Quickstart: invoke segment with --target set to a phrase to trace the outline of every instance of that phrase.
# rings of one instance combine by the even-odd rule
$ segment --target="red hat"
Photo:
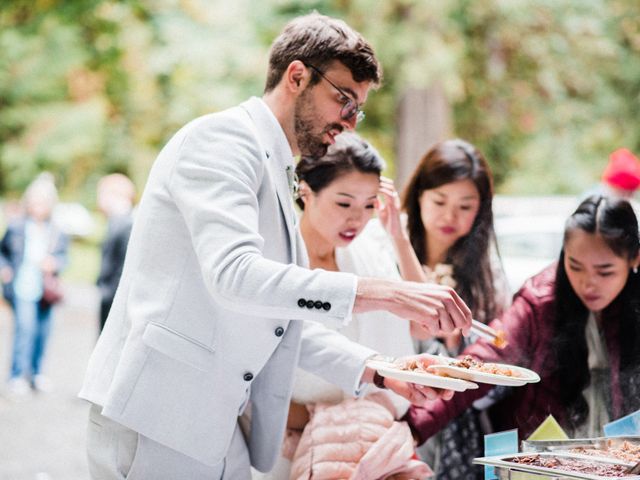
[[[640,160],[629,150],[625,148],[620,148],[611,153],[609,157],[609,162],[603,173],[602,178],[605,182],[614,187],[625,190],[634,191],[640,187]]]

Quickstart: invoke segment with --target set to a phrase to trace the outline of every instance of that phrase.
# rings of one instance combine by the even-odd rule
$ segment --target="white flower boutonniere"
[[[299,187],[299,183],[297,174],[296,174],[293,166],[290,165],[286,167],[286,172],[289,190],[293,198],[296,199],[298,194]]]

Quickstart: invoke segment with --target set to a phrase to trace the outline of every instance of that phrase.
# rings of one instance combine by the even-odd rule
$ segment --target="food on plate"
[[[521,377],[522,375],[516,370],[507,366],[484,362],[476,359],[468,355],[467,355],[462,358],[451,363],[451,366],[487,373],[513,377]]]
[[[422,358],[414,358],[400,362],[393,365],[402,370],[414,372],[417,372],[433,374],[434,373],[427,370],[429,366],[434,364],[434,361],[424,357]]]
[[[526,465],[537,466],[562,471],[575,472],[606,477],[617,477],[634,476],[625,473],[627,469],[626,465],[607,463],[599,463],[581,459],[551,456],[529,455],[509,459],[510,462]]]
[[[609,439],[603,448],[591,447],[576,447],[570,450],[571,453],[575,453],[585,455],[604,457],[611,458],[634,463],[640,461],[640,444],[634,443],[626,440],[619,443],[614,443],[613,440]]]
[[[398,378],[403,375],[405,380],[426,384],[422,382],[437,383],[436,377],[442,379],[453,380],[457,382],[464,381],[459,387],[478,388],[475,382],[497,385],[522,386],[529,382],[535,382],[541,380],[535,372],[515,366],[487,363],[476,360],[469,356],[459,359],[427,354],[414,357],[370,363],[371,367],[377,369],[382,376],[394,375]],[[438,388],[448,388],[446,385]]]
[[[441,362],[437,362],[428,357],[415,358],[402,362],[395,363],[394,367],[407,371],[435,374],[443,376],[451,376],[450,373],[428,370],[428,366],[438,365],[442,364],[443,366],[447,365],[485,373],[495,374],[517,378],[522,376],[518,371],[505,365],[500,365],[492,363],[485,363],[468,355],[460,359],[445,359]]]
[[[380,375],[400,380],[406,382],[442,389],[447,389],[460,392],[470,389],[475,389],[479,386],[472,382],[457,378],[444,375],[439,375],[428,370],[431,365],[438,364],[448,364],[449,359],[428,354],[425,354],[420,356],[396,359],[390,358],[377,358],[371,359],[368,363],[369,367],[377,370]]]
[[[479,336],[479,337],[489,341],[498,348],[503,349],[508,345],[505,332],[501,330],[497,330],[481,322],[476,320],[472,320],[471,328],[471,332]]]
[[[494,344],[497,348],[504,349],[508,344],[505,332],[501,330],[497,330],[495,338],[492,340],[493,346]]]

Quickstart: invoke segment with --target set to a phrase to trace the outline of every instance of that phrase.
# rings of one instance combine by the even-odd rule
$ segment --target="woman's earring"
[[[638,272],[638,266],[634,266],[633,269],[632,268],[634,274],[637,274]]]

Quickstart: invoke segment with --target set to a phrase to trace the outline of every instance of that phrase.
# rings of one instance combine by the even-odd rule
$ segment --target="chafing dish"
[[[530,452],[526,453],[512,454],[498,456],[475,458],[474,463],[482,465],[493,466],[497,477],[501,480],[514,480],[534,477],[539,478],[597,480],[604,480],[614,478],[623,478],[627,480],[640,480],[640,475],[615,476],[566,470],[561,465],[554,468],[515,462],[515,458],[538,456],[548,460],[555,459],[562,463],[578,462],[582,465],[586,464],[593,465],[595,470],[611,466],[611,469],[623,470],[633,465],[633,462],[626,462],[605,458],[559,452]]]

